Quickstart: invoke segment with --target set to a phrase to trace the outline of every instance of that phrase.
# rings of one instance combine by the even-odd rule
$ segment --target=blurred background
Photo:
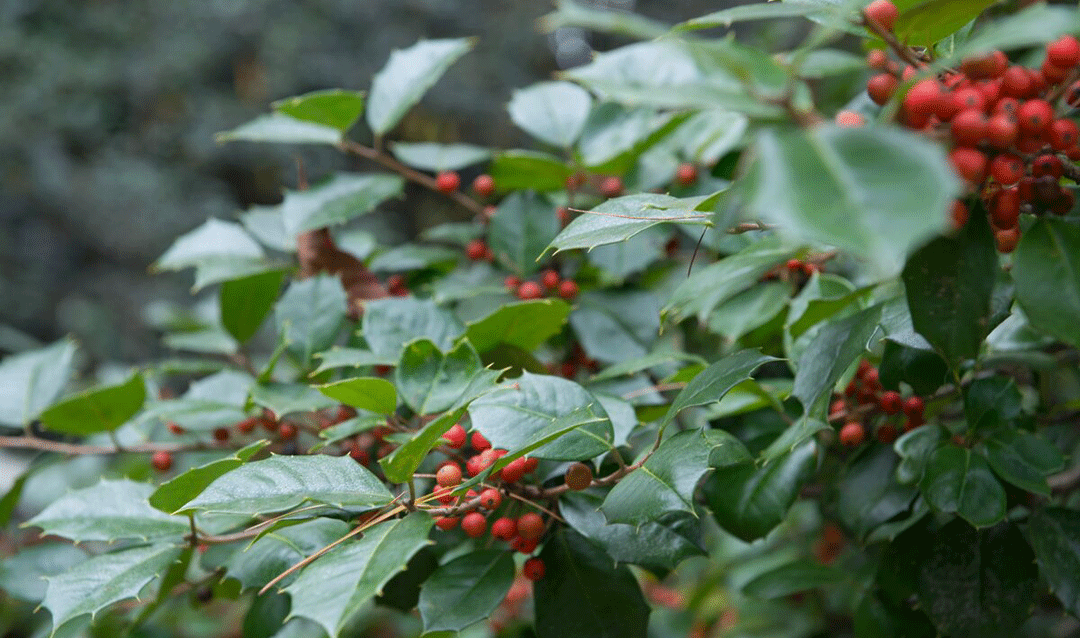
[[[0,300],[0,354],[73,333],[97,361],[137,362],[161,353],[145,308],[152,302],[190,303],[191,273],[149,275],[148,267],[176,237],[213,216],[229,220],[248,205],[278,203],[282,186],[295,186],[295,161],[300,157],[312,177],[349,167],[335,151],[243,143],[217,145],[213,136],[267,111],[271,101],[312,90],[334,87],[364,89],[392,51],[424,38],[479,36],[477,48],[455,65],[394,134],[395,139],[462,141],[505,148],[528,143],[510,123],[503,109],[512,91],[588,60],[592,51],[609,49],[624,42],[568,28],[541,34],[537,19],[554,8],[552,1],[453,0],[0,0]],[[411,190],[405,199],[362,221],[390,242],[456,213],[436,199]],[[594,0],[583,4],[635,11],[669,24],[743,2],[694,0]]]

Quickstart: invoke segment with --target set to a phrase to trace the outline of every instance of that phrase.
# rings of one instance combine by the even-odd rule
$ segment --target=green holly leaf
[[[565,188],[567,178],[573,174],[573,170],[565,162],[550,154],[536,151],[510,150],[497,153],[492,160],[489,171],[499,192],[509,192],[526,189],[541,192],[560,190]]]
[[[374,134],[380,137],[392,129],[405,114],[444,73],[457,60],[474,46],[476,40],[469,38],[453,39],[421,40],[410,47],[393,51],[386,65],[373,77],[367,105],[366,119]]]
[[[712,468],[733,466],[751,461],[752,457],[740,441],[723,430],[704,429],[683,431],[665,440],[642,466],[619,481],[606,497],[601,508],[608,522],[638,525],[655,520],[665,513],[675,511],[695,512],[693,496],[700,479]]]
[[[196,271],[196,291],[207,285],[239,278],[265,271],[270,267],[263,249],[245,230],[240,224],[211,218],[197,228],[177,238],[170,247],[150,268],[155,271],[169,270],[174,271],[194,267]]]
[[[319,503],[338,508],[371,508],[383,506],[392,501],[392,496],[380,480],[349,457],[333,457],[322,455],[306,456],[273,456],[268,459],[241,465],[216,479],[196,497],[185,505],[181,512],[199,512],[252,515],[285,511],[309,502]]]
[[[44,425],[52,430],[69,434],[84,435],[115,430],[135,416],[143,406],[146,398],[145,382],[140,372],[134,372],[121,384],[91,389],[77,394],[53,405],[40,414],[40,418]]]
[[[1047,475],[1060,470],[1064,467],[1064,458],[1056,446],[1037,435],[1003,427],[984,441],[986,457],[994,471],[1001,479],[1026,491],[1050,497],[1050,488],[1047,482]]]
[[[972,220],[953,236],[936,238],[913,254],[904,269],[903,277],[914,330],[927,339],[954,368],[961,360],[974,358],[990,329],[991,300],[997,268],[997,256],[989,227],[984,215],[973,215]]]
[[[872,337],[878,333],[882,310],[881,305],[875,305],[843,319],[826,324],[815,336],[800,358],[792,393],[803,405],[805,414],[816,417],[824,417],[825,408],[834,387],[847,369],[867,351]]]
[[[661,428],[666,427],[680,411],[689,407],[704,405],[719,401],[736,385],[750,378],[754,371],[765,363],[778,360],[753,350],[744,350],[723,358],[712,364],[693,378],[678,394],[661,422]]]
[[[890,447],[876,447],[852,460],[837,483],[836,488],[837,493],[836,506],[840,519],[860,540],[864,540],[872,531],[909,509],[918,493],[917,485],[897,483],[895,475],[901,459]]]
[[[477,376],[484,368],[476,351],[468,341],[462,341],[445,355],[431,340],[421,339],[406,345],[399,363],[395,371],[395,381],[405,403],[419,415],[425,415],[443,412],[455,405]]]
[[[143,589],[167,570],[170,565],[181,555],[181,549],[170,545],[152,545],[121,550],[97,556],[79,564],[65,572],[49,578],[42,606],[50,611],[53,627],[50,636],[55,635],[66,623],[80,616],[89,614],[93,618],[98,612],[112,604],[126,599],[137,598]]]
[[[649,608],[631,571],[624,565],[616,566],[609,556],[578,533],[568,529],[560,529],[544,545],[540,558],[545,565],[545,576],[534,584],[535,628],[538,638],[645,638],[647,634]]]
[[[491,157],[492,153],[490,149],[467,144],[441,144],[425,142],[417,143],[396,142],[391,146],[391,150],[395,157],[403,163],[414,168],[436,172],[457,170],[486,161]]]
[[[71,339],[63,339],[46,347],[7,356],[0,364],[0,424],[18,428],[23,427],[35,419],[56,399],[68,382],[72,374],[76,345]]]
[[[459,631],[481,620],[488,618],[505,597],[514,580],[515,570],[512,554],[506,550],[486,549],[472,552],[456,558],[440,566],[421,587],[418,606],[425,632],[448,631]]]
[[[332,638],[337,637],[350,617],[360,606],[380,592],[386,583],[407,565],[410,558],[429,543],[427,536],[434,521],[429,515],[417,512],[403,518],[384,521],[366,530],[358,540],[340,545],[301,570],[295,581],[283,590],[291,596],[292,608],[290,616],[307,618],[321,625]]]
[[[35,545],[22,547],[18,553],[0,561],[0,589],[13,598],[37,604],[43,600],[47,587],[47,579],[67,571],[88,559],[86,552],[66,542],[52,542],[46,541]]]
[[[1032,326],[1074,346],[1080,346],[1080,337],[1076,328],[1080,318],[1080,228],[1074,220],[1056,219],[1040,219],[1029,229],[1024,232],[1014,254],[1014,267],[1012,271],[1016,298]]]
[[[304,363],[309,362],[315,353],[327,349],[336,339],[345,321],[347,308],[347,296],[338,278],[330,275],[321,274],[314,277],[292,282],[275,306],[275,319],[277,328],[286,344],[287,350]]]
[[[221,325],[240,343],[244,343],[253,337],[272,309],[280,294],[285,271],[281,270],[273,270],[238,279],[224,282],[219,292]]]
[[[420,338],[427,338],[442,350],[449,350],[460,335],[465,334],[465,327],[453,313],[438,306],[434,301],[409,298],[388,298],[366,302],[361,332],[371,351],[380,356],[389,356],[397,360],[400,356],[405,344]]]
[[[609,523],[600,509],[606,494],[592,489],[585,492],[572,492],[562,495],[559,500],[559,512],[571,527],[600,546],[615,561],[639,565],[646,568],[661,571],[675,569],[685,558],[702,555],[700,521],[692,514],[682,511],[665,513],[639,525]]]
[[[530,352],[560,332],[570,316],[571,306],[562,300],[554,299],[537,299],[505,304],[485,317],[468,323],[466,334],[469,340],[478,352],[486,352],[500,344],[515,346]]]
[[[1080,540],[1080,512],[1061,508],[1054,507],[1034,511],[1027,526],[1027,536],[1030,541],[1042,577],[1048,582],[1051,590],[1071,614],[1080,615]]]
[[[224,458],[190,469],[159,486],[148,498],[149,504],[162,512],[175,513],[212,483],[216,479],[243,464],[263,449],[270,442],[262,440],[250,444],[239,450],[231,457]]]
[[[386,200],[401,195],[404,187],[404,180],[396,175],[339,173],[322,183],[305,190],[287,191],[281,209],[285,232],[290,236],[325,227],[341,224],[370,211]]]
[[[360,409],[383,415],[392,415],[397,408],[397,391],[394,385],[385,379],[374,377],[356,377],[317,386],[318,391],[335,401]]]
[[[971,450],[952,445],[940,446],[930,457],[921,484],[923,496],[935,510],[957,514],[976,527],[985,527],[1001,521],[1006,515],[1006,492],[994,475],[985,457]]]
[[[774,599],[836,583],[842,580],[843,575],[835,568],[803,559],[791,562],[769,570],[756,576],[743,587],[743,593],[748,596],[764,599]]]
[[[591,458],[607,452],[611,448],[613,437],[612,426],[598,400],[578,384],[562,378],[525,372],[522,376],[505,384],[501,390],[480,397],[468,407],[472,425],[496,447],[514,451],[540,438],[556,427],[566,427],[558,419],[575,413],[579,414],[582,425],[553,442],[535,451],[536,457],[563,460],[578,460]]]
[[[794,131],[762,130],[753,146],[755,160],[747,174],[746,204],[750,215],[778,224],[782,232],[802,240],[836,246],[866,260],[882,277],[898,273],[910,250],[946,229],[947,212],[961,185],[939,144],[911,132],[892,128],[872,126],[849,128],[826,125]]]
[[[571,147],[581,134],[592,105],[592,99],[588,92],[576,85],[568,82],[542,82],[514,91],[507,108],[511,119],[516,125],[544,143],[566,148]]]
[[[277,112],[293,118],[333,128],[343,133],[350,129],[364,111],[364,93],[339,89],[328,89],[315,91],[277,101],[271,104]]]
[[[215,140],[220,143],[236,141],[288,144],[320,144],[337,145],[342,139],[342,132],[336,128],[282,114],[271,114],[258,117],[234,129],[217,133]]]
[[[741,539],[749,541],[764,537],[783,520],[803,485],[815,471],[817,446],[813,440],[808,440],[791,452],[761,466],[746,464],[717,469],[705,482],[705,492],[708,504],[720,526]]]
[[[539,269],[538,260],[558,233],[560,224],[553,204],[541,196],[530,191],[512,193],[500,203],[489,225],[489,245],[496,258],[522,276],[531,275]]]
[[[43,511],[22,525],[40,527],[44,533],[64,537],[76,542],[93,541],[111,542],[122,539],[157,540],[170,538],[177,540],[191,531],[186,518],[168,515],[151,507],[147,500],[154,490],[152,484],[123,480],[103,480],[94,486],[70,492],[49,504]]]

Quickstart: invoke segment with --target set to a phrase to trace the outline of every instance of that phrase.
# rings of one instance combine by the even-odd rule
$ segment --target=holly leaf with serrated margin
[[[378,478],[349,457],[334,457],[323,455],[307,456],[278,456],[242,465],[217,478],[195,498],[185,505],[181,513],[194,511],[211,513],[252,515],[289,510],[309,501],[341,508],[373,508],[388,504],[392,499],[392,495]]]
[[[367,529],[358,540],[340,545],[302,569],[293,583],[284,589],[292,598],[290,617],[303,617],[316,622],[324,628],[332,638],[338,636],[349,617],[358,607],[377,594],[388,581],[406,566],[410,558],[423,547],[429,544],[428,534],[433,524],[433,518],[421,512],[415,512],[403,518],[384,521]]]
[[[607,496],[600,508],[609,523],[623,523],[636,525],[655,520],[661,515],[673,511],[695,512],[693,497],[696,488],[701,479],[711,468],[731,466],[751,461],[752,457],[743,444],[733,436],[721,430],[704,429],[680,432],[664,441],[642,466],[620,480]]]
[[[172,538],[177,541],[191,530],[187,518],[167,515],[153,507],[146,501],[155,488],[150,484],[123,479],[119,480],[104,480],[93,486],[70,492],[49,504],[44,510],[23,525],[40,527],[44,533],[64,537],[76,542],[93,541],[111,542],[124,539],[156,540]]]
[[[149,504],[158,510],[168,513],[175,513],[184,505],[200,493],[216,479],[246,462],[270,443],[264,439],[250,444],[239,450],[231,457],[219,459],[204,465],[190,469],[159,486],[148,498]]]

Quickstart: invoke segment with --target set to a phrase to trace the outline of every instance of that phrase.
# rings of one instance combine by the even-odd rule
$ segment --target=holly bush
[[[37,453],[0,502],[2,616],[6,635],[360,636],[489,634],[571,638],[655,636],[1059,636],[1075,631],[1080,605],[1079,414],[1080,236],[1074,193],[1080,148],[1071,114],[1080,95],[1080,16],[1076,8],[914,0],[808,1],[737,6],[673,26],[562,2],[544,23],[610,32],[633,41],[561,76],[515,92],[506,109],[536,148],[506,150],[394,139],[398,122],[474,43],[469,39],[422,40],[393,54],[366,91],[324,90],[275,102],[271,113],[221,135],[220,140],[331,146],[369,170],[309,178],[301,168],[281,203],[208,222],[178,238],[153,268],[192,269],[201,300],[192,313],[157,317],[174,356],[129,371],[110,364],[89,375],[72,339],[7,356],[0,364],[0,447]],[[403,196],[408,187],[440,194],[472,219],[427,228],[415,242],[386,247],[352,221]],[[805,19],[805,39],[790,52],[764,52],[726,36],[735,22]]]

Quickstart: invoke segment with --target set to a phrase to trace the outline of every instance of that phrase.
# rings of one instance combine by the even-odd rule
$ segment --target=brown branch
[[[30,436],[0,436],[0,448],[25,449],[32,449],[63,454],[76,455],[102,455],[128,453],[180,452],[185,451],[227,450],[239,449],[235,446],[216,443],[144,443],[121,447],[111,446],[99,446],[69,443]]]
[[[727,234],[740,234],[748,232],[757,231],[770,230],[775,228],[778,226],[763,223],[761,222],[746,222],[735,225],[727,230]]]
[[[1047,478],[1047,482],[1051,490],[1061,492],[1070,491],[1080,485],[1080,464],[1068,470],[1052,475]]]
[[[341,150],[369,160],[397,173],[408,180],[432,191],[444,194],[439,188],[435,178],[404,165],[391,156],[380,150],[360,144],[351,140],[344,140],[338,145]],[[455,191],[447,195],[460,205],[479,216],[483,216],[483,206],[471,197],[459,191]]]
[[[862,20],[857,23],[861,26],[864,26],[885,42],[901,59],[913,67],[917,68],[923,65],[923,61],[918,58],[910,48],[900,42],[891,31],[887,30],[875,21],[866,18],[864,15]]]

